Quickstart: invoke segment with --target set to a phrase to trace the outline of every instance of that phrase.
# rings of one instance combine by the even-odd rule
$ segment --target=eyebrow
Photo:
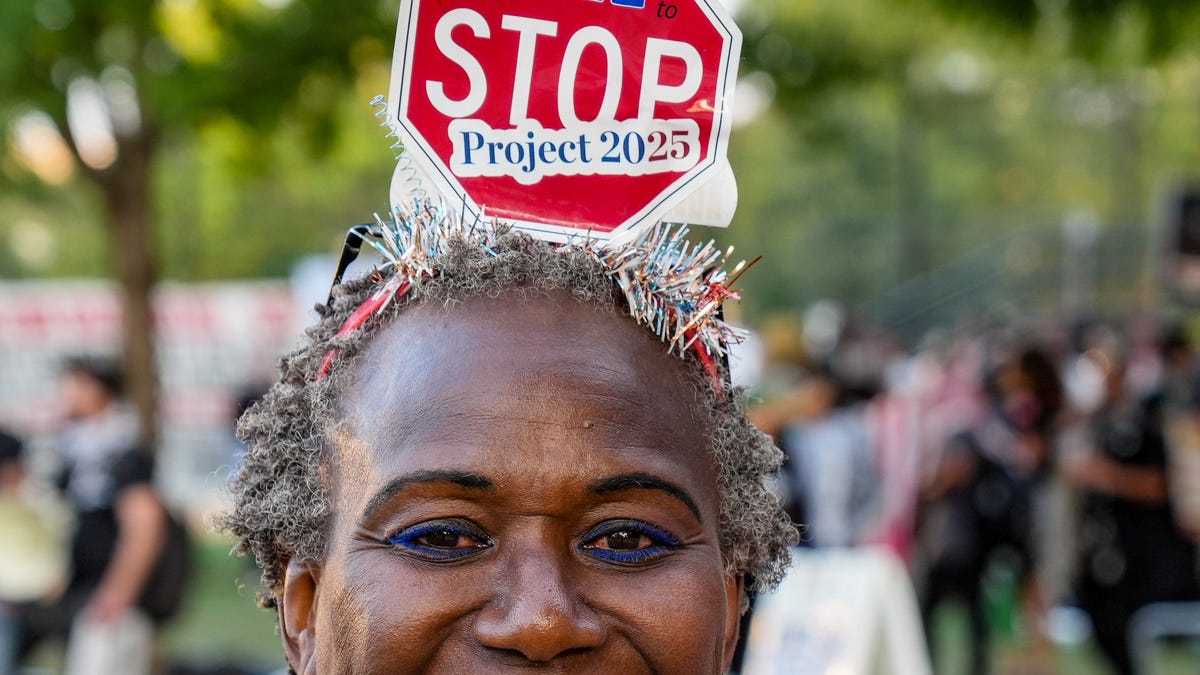
[[[591,484],[587,490],[593,494],[600,495],[636,489],[656,490],[664,493],[683,503],[696,518],[699,522],[703,523],[703,519],[695,501],[685,489],[671,482],[648,473],[628,473],[606,478]]]
[[[492,481],[481,475],[458,470],[446,469],[428,469],[402,475],[390,481],[372,497],[364,509],[361,520],[364,522],[371,519],[379,509],[395,496],[412,486],[445,483],[472,490],[490,490],[495,487]]]

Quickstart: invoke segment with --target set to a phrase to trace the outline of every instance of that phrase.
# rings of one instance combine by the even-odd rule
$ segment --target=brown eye
[[[603,547],[612,550],[638,550],[651,542],[643,535],[639,533],[625,530],[609,534],[603,538]]]
[[[457,548],[466,543],[462,541],[465,539],[460,533],[449,530],[442,530],[431,532],[419,538],[420,543],[430,547],[451,549]]]

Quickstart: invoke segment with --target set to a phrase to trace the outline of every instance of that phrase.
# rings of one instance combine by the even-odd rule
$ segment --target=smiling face
[[[717,472],[710,456],[706,427],[686,365],[631,320],[577,303],[564,294],[522,301],[514,297],[468,300],[447,311],[437,306],[412,307],[377,336],[359,363],[359,376],[343,403],[348,416],[329,466],[333,513],[322,565],[290,564],[279,601],[287,658],[299,673],[400,673],[525,672],[718,673],[726,670],[736,636],[741,582],[725,574],[719,546]]]

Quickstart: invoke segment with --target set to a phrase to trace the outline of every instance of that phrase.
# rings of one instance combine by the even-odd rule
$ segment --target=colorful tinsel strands
[[[751,264],[741,261],[730,270],[725,269],[734,249],[719,250],[713,240],[703,244],[689,242],[687,226],[660,224],[626,243],[603,244],[585,235],[557,245],[562,251],[581,250],[595,257],[611,275],[626,298],[631,316],[667,344],[669,351],[681,355],[694,348],[707,369],[721,382],[715,360],[726,355],[729,345],[743,341],[745,333],[721,320],[719,309],[727,299],[739,299],[737,290],[730,288]],[[376,227],[362,239],[379,252],[395,273],[382,279],[380,289],[342,325],[339,335],[347,335],[358,329],[365,320],[407,293],[419,280],[437,275],[435,261],[453,246],[470,245],[495,255],[493,248],[498,224],[479,221],[468,223],[438,200],[416,199],[409,206],[395,209],[387,219],[376,214]],[[337,354],[331,351],[323,361],[317,379],[327,375]]]

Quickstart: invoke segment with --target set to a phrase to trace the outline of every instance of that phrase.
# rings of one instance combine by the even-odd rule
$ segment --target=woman
[[[370,277],[340,286],[304,346],[284,360],[282,379],[240,422],[250,450],[234,483],[236,506],[223,522],[263,567],[266,603],[277,608],[286,658],[296,673],[506,672],[527,669],[579,672],[721,673],[730,665],[749,574],[763,586],[780,579],[795,532],[762,481],[779,467],[779,453],[746,419],[713,358],[729,331],[712,311],[728,293],[705,263],[711,257],[661,230],[617,251],[547,244],[503,229],[468,229],[426,207],[375,233],[389,263]]]

